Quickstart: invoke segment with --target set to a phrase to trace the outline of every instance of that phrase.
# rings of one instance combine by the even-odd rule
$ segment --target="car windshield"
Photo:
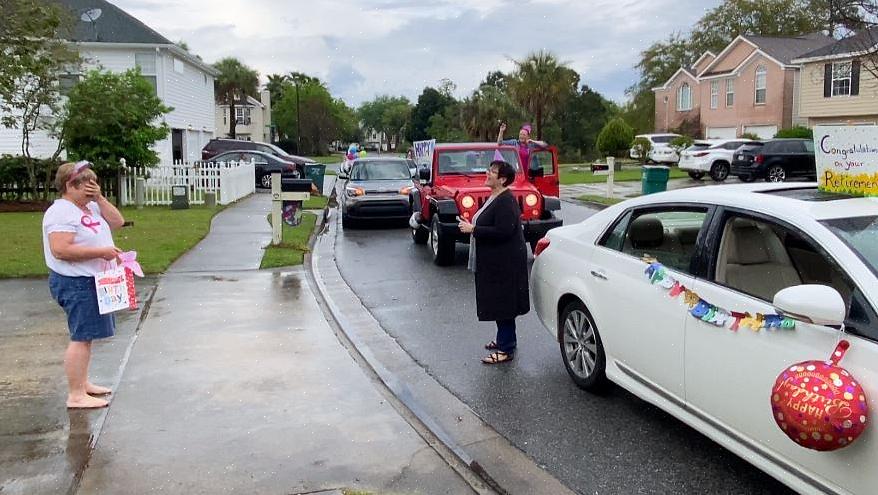
[[[669,143],[676,137],[674,136],[653,136],[650,140],[654,143],[659,143],[664,144]]]
[[[402,180],[411,179],[411,171],[405,161],[389,161],[358,161],[354,163],[351,174],[351,180]]]
[[[498,150],[505,161],[510,164],[518,171],[519,169],[519,157],[517,151],[513,149],[504,149],[500,150],[490,149],[485,150],[466,150],[440,151],[438,158],[438,173],[441,175],[453,175],[482,174],[486,172],[491,162],[494,161],[495,154]]]
[[[282,149],[275,145],[267,143],[266,142],[264,146],[265,146],[269,148],[277,155],[286,158],[291,158],[291,155]]]
[[[827,220],[820,222],[851,248],[876,276],[878,276],[878,216],[857,217]]]

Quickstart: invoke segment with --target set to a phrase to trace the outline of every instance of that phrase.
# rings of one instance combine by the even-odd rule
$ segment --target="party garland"
[[[669,297],[676,298],[683,294],[684,303],[689,307],[689,313],[694,317],[702,321],[721,327],[731,324],[730,330],[736,331],[740,328],[749,328],[755,331],[772,328],[795,329],[795,321],[782,315],[757,313],[753,316],[748,312],[738,312],[725,310],[704,300],[696,293],[689,289],[673,278],[662,264],[657,262],[651,262],[644,272],[652,283],[668,290]]]

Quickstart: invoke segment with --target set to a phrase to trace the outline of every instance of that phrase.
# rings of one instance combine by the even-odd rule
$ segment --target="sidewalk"
[[[584,195],[589,195],[606,197],[607,193],[607,186],[605,182],[599,183],[561,185],[561,198],[568,201],[574,201],[578,198]],[[615,182],[613,189],[613,197],[617,199],[623,200],[642,195],[642,183],[639,181],[625,181],[623,182]],[[688,178],[669,179],[666,189],[670,190],[694,187],[701,187],[720,184],[709,179],[698,181]],[[738,183],[737,180],[731,179],[725,183]]]
[[[269,194],[257,194],[215,216],[209,236],[175,264],[162,279],[109,410],[108,416],[79,488],[81,494],[130,493],[242,493],[291,494],[350,488],[377,493],[472,493],[472,489],[394,409],[339,342],[319,308],[303,268],[257,271],[262,247],[270,240],[270,229],[265,217],[270,207]]]

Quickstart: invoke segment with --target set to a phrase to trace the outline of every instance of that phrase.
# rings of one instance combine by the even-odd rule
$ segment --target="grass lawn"
[[[308,244],[316,223],[316,215],[303,211],[301,224],[296,227],[291,227],[284,222],[282,229],[282,243],[276,246],[272,245],[267,246],[260,266],[263,269],[299,265],[303,263],[305,253],[310,251]]]
[[[607,198],[606,196],[596,195],[583,195],[576,198],[584,202],[601,204],[604,205],[611,206],[625,200],[617,198]]]
[[[593,175],[588,164],[580,164],[576,165],[560,165],[560,183],[564,185],[591,183],[605,183],[608,177],[604,175]],[[641,180],[641,167],[636,167],[630,168],[626,167],[620,171],[614,173],[614,182],[638,181]],[[688,177],[687,173],[675,167],[671,167],[669,178],[671,179]]]
[[[307,158],[322,164],[331,164],[340,163],[345,160],[343,154],[332,154],[334,155],[322,156],[311,156],[307,157]]]
[[[222,207],[209,209],[201,206],[194,206],[187,210],[172,210],[168,207],[147,207],[142,210],[134,208],[123,208],[122,213],[126,220],[135,222],[133,226],[121,228],[113,233],[115,243],[120,249],[138,251],[138,260],[146,273],[154,274],[164,272],[171,263],[200,241],[208,233],[211,219]],[[41,233],[42,213],[0,213],[0,230],[5,233],[0,241],[0,278],[45,276],[47,272],[44,261]]]
[[[312,195],[309,200],[304,202],[303,209],[310,210],[308,209],[314,210],[321,209],[325,208],[328,202],[328,196],[318,196]]]

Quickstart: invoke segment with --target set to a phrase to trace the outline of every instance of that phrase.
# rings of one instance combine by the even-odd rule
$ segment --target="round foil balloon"
[[[772,391],[771,402],[774,419],[785,434],[792,440],[803,447],[820,451],[832,451],[849,445],[861,435],[868,423],[868,409],[866,397],[862,387],[848,371],[838,365],[849,347],[849,341],[841,340],[828,361],[807,361],[790,366],[779,375]]]

